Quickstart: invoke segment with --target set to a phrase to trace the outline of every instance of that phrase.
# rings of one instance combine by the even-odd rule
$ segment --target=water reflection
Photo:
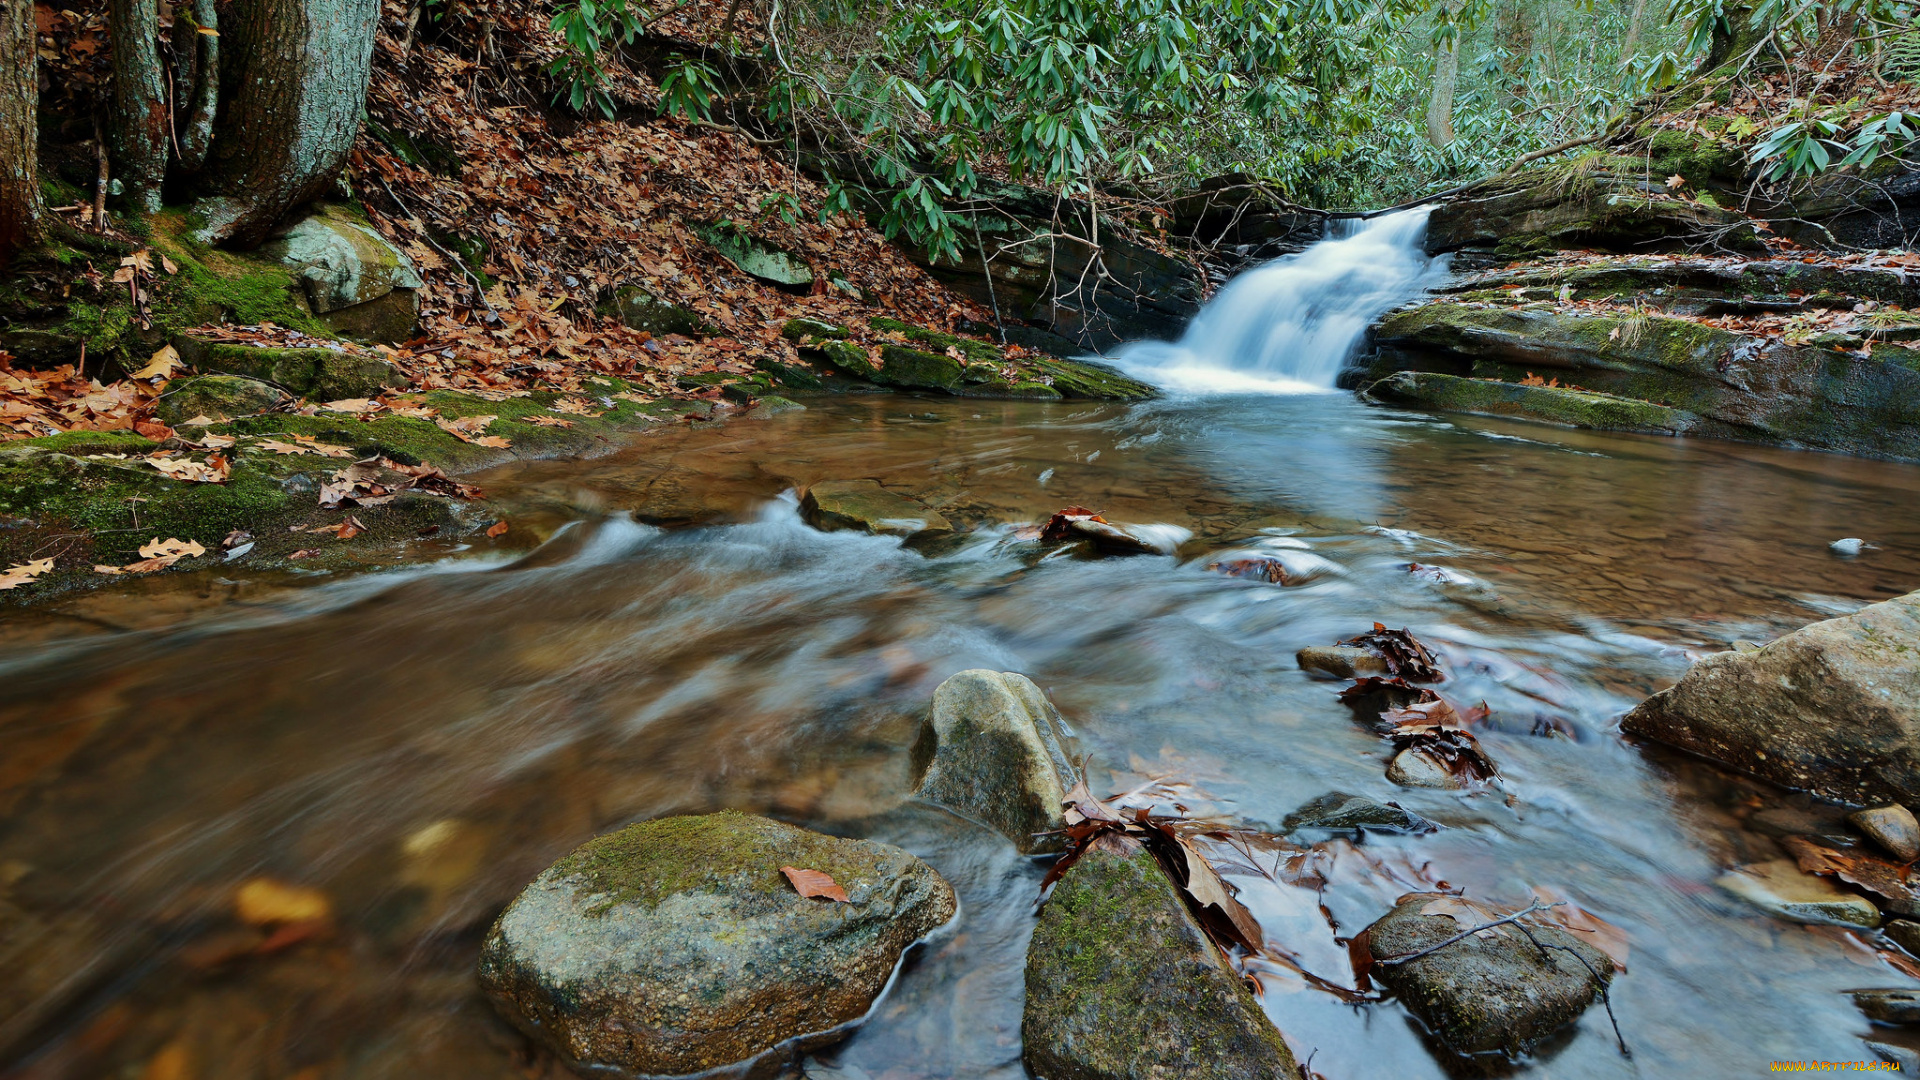
[[[475,1077],[553,1073],[479,1001],[470,972],[480,932],[523,882],[582,838],[637,817],[732,806],[909,846],[956,882],[966,920],[954,940],[915,964],[867,1030],[821,1065],[849,1078],[1018,1077],[1019,970],[1038,871],[998,839],[909,802],[909,746],[934,685],[967,666],[1027,671],[1058,701],[1108,781],[1172,771],[1193,779],[1242,820],[1271,824],[1328,789],[1394,799],[1448,827],[1429,837],[1374,837],[1348,856],[1325,901],[1346,934],[1380,914],[1404,881],[1443,879],[1491,902],[1524,904],[1535,888],[1559,889],[1632,936],[1632,961],[1613,998],[1636,1060],[1621,1060],[1600,1012],[1518,1072],[1536,1076],[1749,1075],[1770,1058],[1858,1059],[1865,1025],[1838,989],[1904,981],[1848,937],[1758,919],[1708,884],[1724,866],[1774,850],[1754,815],[1804,804],[1699,764],[1623,743],[1612,719],[1702,649],[1778,631],[1920,583],[1920,469],[1852,459],[1391,413],[1318,396],[1078,407],[881,397],[820,402],[806,413],[668,433],[600,462],[520,464],[485,478],[525,529],[560,533],[550,547],[515,565],[454,562],[304,590],[228,574],[229,587],[171,579],[206,606],[183,622],[113,633],[154,597],[152,582],[65,603],[70,621],[22,620],[0,665],[0,964],[22,976],[0,989],[0,1058],[17,1076]],[[1294,649],[1354,634],[1375,620],[1415,627],[1447,654],[1454,695],[1495,709],[1485,743],[1506,774],[1505,792],[1471,797],[1396,789],[1384,780],[1385,748],[1292,663]],[[1264,999],[1284,1032],[1330,1078],[1443,1075],[1396,1004],[1356,1008],[1280,979]],[[813,532],[798,520],[789,487],[864,476],[925,500],[968,530],[951,542],[912,551],[889,539]],[[1180,558],[1038,560],[1006,533],[1068,502],[1193,530]],[[334,910],[326,933],[282,942],[235,919],[233,889],[260,875],[323,890]],[[1210,554],[1260,545],[1320,561],[1310,582],[1285,588],[1207,573]],[[1882,548],[1840,561],[1825,543],[1864,535]],[[1299,936],[1282,898],[1266,898],[1272,933]]]

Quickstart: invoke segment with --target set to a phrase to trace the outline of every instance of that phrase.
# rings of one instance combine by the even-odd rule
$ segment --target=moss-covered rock
[[[1364,938],[1375,962],[1371,975],[1390,988],[1442,1043],[1460,1055],[1499,1052],[1520,1055],[1581,1014],[1612,979],[1614,968],[1606,954],[1554,925],[1530,925],[1525,934],[1510,924],[1467,937],[1424,956],[1403,962],[1386,963],[1434,946],[1488,920],[1450,894],[1414,894],[1369,927]],[[1543,950],[1527,935],[1552,948]]]
[[[754,361],[755,368],[783,387],[796,390],[820,390],[823,386],[821,379],[806,367],[782,362],[768,357],[761,357]]]
[[[890,318],[875,317],[868,320],[870,329],[883,334],[898,334],[913,342],[928,346],[937,351],[944,352],[949,349],[959,350],[967,363],[997,363],[1001,361],[1002,351],[994,345],[918,326]]]
[[[1426,248],[1435,254],[1467,247],[1491,248],[1516,256],[1560,249],[1597,249],[1622,251],[1709,246],[1731,251],[1766,252],[1744,214],[1669,195],[1663,187],[1656,189],[1631,172],[1615,173],[1601,164],[1589,164],[1543,168],[1514,179],[1500,178],[1437,205],[1428,220]]]
[[[962,362],[944,354],[927,352],[893,345],[882,347],[882,366],[871,376],[873,380],[884,385],[913,389],[949,390],[958,385],[964,366]]]
[[[366,304],[402,289],[410,294],[424,284],[408,256],[374,231],[363,215],[347,205],[323,204],[313,213],[297,221],[261,248],[261,257],[277,261],[291,272],[305,292],[309,309],[318,315]]]
[[[1064,745],[1070,736],[1063,720],[1034,682],[1017,673],[975,669],[952,675],[936,689],[927,725],[915,752],[926,768],[915,795],[981,822],[1006,835],[1024,854],[1060,850],[1059,831],[1066,826],[1061,811],[1076,774]]]
[[[846,328],[812,318],[800,317],[789,320],[783,327],[782,335],[789,340],[798,343],[820,342],[832,340],[843,340],[849,337],[850,333]]]
[[[691,337],[709,336],[720,332],[697,313],[659,299],[639,286],[622,286],[601,308],[602,313],[617,319],[627,327],[660,336],[679,334]]]
[[[826,340],[800,350],[801,356],[826,366],[830,369],[853,378],[872,380],[878,371],[865,348],[850,341]]]
[[[1084,360],[1036,359],[1025,362],[1029,370],[1050,380],[1050,385],[1065,398],[1130,401],[1144,400],[1157,396],[1158,391],[1150,385],[1131,378],[1105,365]]]
[[[768,395],[759,399],[757,403],[747,414],[750,419],[768,419],[782,414],[807,410],[805,406],[788,398],[775,395]]]
[[[918,501],[887,491],[877,481],[863,479],[846,481],[827,481],[813,484],[802,497],[801,509],[806,520],[815,527],[828,531],[851,530],[886,535],[911,536],[926,532],[947,532],[952,526],[943,516]]]
[[[1294,1058],[1242,979],[1199,927],[1152,855],[1140,848],[1126,854],[1098,846],[1083,855],[1056,886],[1043,907],[1029,947],[1023,1037],[1025,1061],[1036,1076],[1049,1080],[1290,1080],[1299,1076]]]
[[[928,865],[889,844],[824,836],[758,817],[727,812],[641,823],[588,842],[540,875],[503,913],[486,938],[478,967],[483,987],[503,1015],[576,1068],[655,1076],[684,1075],[737,1064],[749,1075],[776,1072],[801,1053],[844,1036],[864,1016],[910,945],[950,920],[957,906],[951,889]],[[823,872],[845,891],[850,903],[800,896],[781,868]]]
[[[190,361],[201,371],[241,376],[274,384],[294,394],[325,401],[377,396],[383,388],[405,388],[409,379],[391,363],[376,357],[325,348],[266,348],[222,342],[190,350],[199,357]],[[181,339],[182,344],[196,340],[188,336]]]
[[[294,399],[284,390],[256,379],[229,375],[204,375],[170,382],[155,404],[155,416],[167,424],[176,424],[202,416],[217,420],[228,420],[276,411],[291,405]]]
[[[1582,428],[1682,435],[1697,425],[1698,418],[1681,411],[1639,400],[1565,388],[1521,384],[1432,373],[1400,372],[1371,386],[1365,393],[1374,400],[1453,411],[1513,417]]]
[[[1687,429],[1691,434],[1920,460],[1920,370],[1887,358],[1903,349],[1862,356],[1734,333],[1695,321],[1657,316],[1601,315],[1562,312],[1551,308],[1502,308],[1442,302],[1390,314],[1375,327],[1376,351],[1361,377],[1375,382],[1407,369],[1519,382],[1529,373],[1553,377],[1613,396],[1654,403],[1699,418]],[[1664,414],[1641,413],[1643,422]]]
[[[792,291],[806,291],[814,282],[814,273],[804,258],[727,224],[713,224],[700,227],[697,233],[724,258],[742,272],[768,284]]]

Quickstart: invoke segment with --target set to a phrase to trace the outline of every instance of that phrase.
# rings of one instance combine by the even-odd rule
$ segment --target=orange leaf
[[[500,520],[486,530],[486,535],[491,538],[496,538],[505,534],[509,528],[508,523]]]
[[[782,867],[781,870],[803,898],[825,897],[833,901],[846,903],[850,902],[847,893],[827,874],[821,871]]]

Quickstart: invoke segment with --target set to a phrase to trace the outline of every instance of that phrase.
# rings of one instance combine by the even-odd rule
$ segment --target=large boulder
[[[383,388],[403,388],[409,384],[408,377],[393,364],[379,357],[323,347],[299,348],[258,347],[229,343],[208,343],[188,335],[176,335],[175,343],[182,356],[203,372],[240,376],[273,384],[293,394],[323,401],[377,396]]]
[[[972,669],[949,677],[936,689],[928,722],[914,754],[926,767],[915,795],[981,822],[1007,835],[1023,853],[1060,851],[1059,831],[1065,827],[1062,806],[1077,774],[1064,748],[1070,734],[1062,718],[1033,681],[1017,673]]]
[[[1290,1080],[1300,1075],[1291,1053],[1241,977],[1204,933],[1152,854],[1125,840],[1131,851],[1110,849],[1104,840],[1083,855],[1056,886],[1043,907],[1030,944],[1026,973],[1026,1009],[1022,1027],[1025,1060],[1033,1073],[1042,1080]]]
[[[1390,988],[1448,1049],[1460,1054],[1499,1052],[1521,1054],[1581,1014],[1612,979],[1614,968],[1609,956],[1564,930],[1544,924],[1529,924],[1524,933],[1511,924],[1467,936],[1421,957],[1397,963],[1386,962],[1436,946],[1471,928],[1493,921],[1480,907],[1446,894],[1412,893],[1364,932],[1373,961],[1372,977]]]
[[[1650,402],[1583,390],[1462,377],[1432,372],[1401,371],[1366,388],[1365,397],[1396,405],[1521,418],[1579,428],[1681,435],[1698,425],[1698,416]]]
[[[294,398],[283,390],[255,379],[226,375],[205,375],[170,382],[155,404],[155,416],[163,422],[175,425],[202,415],[218,421],[262,414],[291,406]]]
[[[424,283],[409,258],[345,206],[329,205],[300,220],[265,246],[262,254],[294,271],[312,312],[334,326],[335,331],[391,343],[406,340],[418,318],[417,292]]]
[[[1429,217],[1425,243],[1429,253],[1442,253],[1468,247],[1482,247],[1517,253],[1569,249],[1637,250],[1710,247],[1763,254],[1766,250],[1743,215],[1714,205],[1675,196],[1658,183],[1601,169],[1571,177],[1564,166],[1536,169],[1512,178],[1497,178],[1438,204]]]
[[[1708,757],[1779,783],[1844,803],[1909,802],[1920,797],[1920,591],[1865,607],[1852,615],[1814,623],[1754,651],[1717,653],[1697,661],[1677,685],[1650,697],[1623,718],[1622,729]]]
[[[909,946],[950,920],[956,909],[953,891],[930,867],[900,849],[874,841],[838,839],[736,812],[644,822],[590,841],[542,873],[501,915],[484,942],[478,971],[486,993],[509,1020],[580,1070],[675,1077],[734,1065],[747,1077],[775,1073],[798,1053],[840,1038],[867,1014]],[[781,868],[822,872],[844,889],[849,902],[800,895]]]

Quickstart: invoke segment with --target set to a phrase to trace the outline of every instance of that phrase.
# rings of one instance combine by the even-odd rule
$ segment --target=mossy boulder
[[[802,499],[802,514],[814,527],[827,531],[852,530],[884,535],[913,536],[921,533],[950,531],[951,525],[943,516],[916,500],[886,490],[876,481],[864,479],[845,481],[825,481],[811,485]]]
[[[1368,388],[1367,396],[1380,401],[1452,411],[1513,417],[1580,428],[1672,434],[1683,434],[1697,425],[1698,418],[1682,411],[1644,401],[1581,390],[1458,377],[1436,373],[1400,372]]]
[[[1046,384],[1066,398],[1102,400],[1139,401],[1155,397],[1159,393],[1154,387],[1125,375],[1105,365],[1087,360],[1037,359],[1023,362],[1028,371],[1051,380]]]
[[[324,401],[377,396],[383,388],[405,388],[410,380],[397,367],[381,358],[326,348],[273,348],[221,343],[200,347],[193,338],[183,336],[181,354],[202,371],[241,376],[274,384],[296,395]]]
[[[760,817],[727,812],[640,823],[590,841],[543,872],[502,914],[483,942],[479,976],[487,995],[510,1021],[577,1069],[647,1076],[680,1076],[729,1066],[749,1076],[775,1073],[802,1053],[842,1037],[863,1018],[886,985],[907,948],[953,918],[957,903],[949,886],[928,865],[889,844],[824,836]],[[800,896],[781,868],[823,872],[845,891],[850,902]]]
[[[787,398],[776,395],[769,395],[759,398],[757,404],[746,414],[753,419],[768,419],[782,414],[807,410],[806,406]]]
[[[165,423],[176,424],[202,416],[218,421],[267,413],[290,406],[294,399],[285,391],[257,379],[228,375],[204,375],[171,381],[155,404],[155,415]]]
[[[601,307],[602,313],[617,319],[625,326],[659,336],[678,334],[691,337],[709,336],[719,332],[703,318],[687,309],[659,299],[639,286],[623,286],[615,291],[611,299]]]
[[[943,353],[934,353],[893,345],[882,347],[882,366],[870,377],[880,384],[912,389],[949,390],[958,384],[964,368],[963,362]]]
[[[1849,803],[1912,802],[1920,798],[1920,591],[1862,608],[1852,615],[1814,623],[1755,650],[1717,653],[1697,661],[1677,685],[1650,697],[1621,719],[1622,730],[1681,748],[1823,798]]]
[[[1423,817],[1394,803],[1384,803],[1367,797],[1335,791],[1319,797],[1304,804],[1285,819],[1283,826],[1289,832],[1299,829],[1317,829],[1340,832],[1380,831],[1398,833],[1421,833],[1434,830],[1437,826]]]
[[[1466,937],[1426,955],[1403,962],[1389,962],[1434,946],[1493,919],[1480,917],[1485,909],[1449,895],[1420,893],[1408,897],[1365,931],[1364,937],[1374,962],[1372,977],[1393,991],[1446,1047],[1461,1055],[1501,1052],[1519,1056],[1580,1015],[1613,979],[1613,961],[1604,953],[1557,926],[1531,923],[1524,932],[1510,924]]]
[[[795,343],[819,342],[833,340],[843,340],[849,337],[850,333],[846,328],[812,318],[800,317],[789,320],[782,329],[782,336]]]
[[[277,262],[291,272],[303,291],[308,309],[338,332],[368,340],[397,343],[410,337],[418,317],[418,291],[424,283],[407,255],[384,238],[353,208],[329,203],[292,225],[262,247],[261,256]]]
[[[1285,1042],[1262,1011],[1247,984],[1203,932],[1152,854],[1136,846],[1130,851],[1097,846],[1083,855],[1059,882],[1043,906],[1029,946],[1022,1036],[1027,1067],[1043,1080],[1294,1080],[1300,1072]]]
[[[841,374],[857,379],[872,380],[878,375],[878,369],[864,347],[850,341],[826,340],[799,349],[801,357],[816,363],[823,364]]]
[[[791,291],[806,291],[813,284],[815,274],[804,258],[727,224],[713,224],[700,227],[698,232],[720,255],[742,272],[767,284]]]
[[[1060,851],[1064,801],[1076,774],[1065,747],[1071,735],[1058,712],[1033,682],[1019,673],[974,669],[953,675],[936,688],[928,721],[916,749],[916,760],[925,768],[915,795],[982,823],[1006,835],[1022,853]]]
[[[1002,351],[994,345],[884,317],[873,317],[868,320],[869,328],[878,333],[899,335],[914,343],[929,346],[932,350],[944,353],[949,349],[957,350],[964,356],[967,363],[999,363],[1002,358]]]

